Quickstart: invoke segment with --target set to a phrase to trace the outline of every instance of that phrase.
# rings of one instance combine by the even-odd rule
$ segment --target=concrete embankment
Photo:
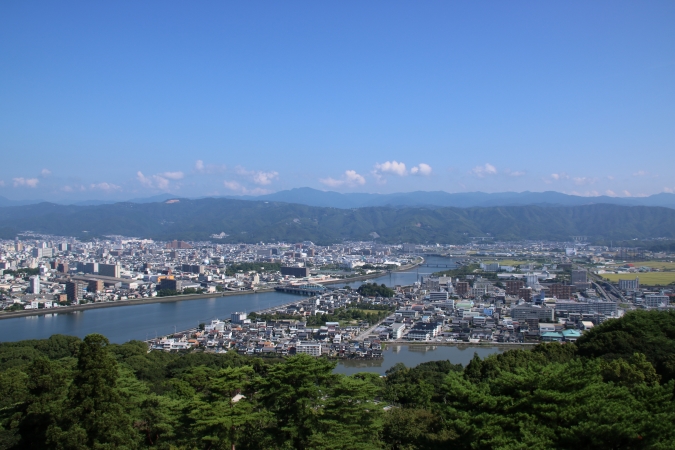
[[[148,298],[107,302],[95,303],[55,308],[17,311],[10,312],[0,311],[0,320],[5,319],[49,314],[79,311],[84,311],[92,309],[161,303],[210,298],[217,298],[238,295],[243,295],[261,293],[274,292],[274,289],[261,289],[253,291],[229,291],[205,294],[195,294]],[[345,279],[333,280],[321,284],[333,284],[348,283],[354,281],[368,280],[384,276],[387,272],[367,275]],[[412,269],[421,263],[401,267],[393,272],[398,272]]]
[[[55,308],[9,312],[0,312],[0,320],[5,319],[57,313],[65,313],[77,311],[84,311],[94,309],[158,303],[173,302],[187,300],[193,300],[209,298],[214,298],[261,293],[274,292],[274,289],[262,289],[254,291],[230,291],[206,294],[195,294],[148,298],[107,302],[95,303]]]
[[[357,281],[372,280],[386,275],[390,272],[379,272],[377,273],[372,273],[367,275],[363,275],[352,277],[321,282],[317,283],[322,285],[341,284],[345,284]],[[424,263],[424,259],[422,261],[415,264],[410,265],[402,266],[395,270],[390,271],[392,272],[403,272],[414,268]]]
[[[397,346],[401,345],[412,346],[448,346],[464,348],[473,347],[499,347],[511,349],[516,349],[520,347],[525,348],[530,348],[539,344],[541,342],[511,343],[501,343],[487,342],[485,341],[476,343],[458,342],[457,341],[451,342],[423,341],[393,340],[391,341],[387,341],[382,343],[383,346]]]

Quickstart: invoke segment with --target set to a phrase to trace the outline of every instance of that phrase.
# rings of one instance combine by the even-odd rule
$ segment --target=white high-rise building
[[[620,279],[619,282],[619,289],[626,291],[631,290],[638,290],[639,288],[639,277],[637,277],[633,280],[627,279]]]
[[[40,279],[39,275],[35,275],[35,276],[30,277],[30,287],[33,294],[40,294]]]
[[[247,318],[247,314],[244,312],[235,312],[231,313],[231,320],[232,324],[242,324]]]
[[[526,282],[527,286],[532,287],[534,287],[538,285],[538,281],[539,281],[537,274],[528,273],[526,276]]]

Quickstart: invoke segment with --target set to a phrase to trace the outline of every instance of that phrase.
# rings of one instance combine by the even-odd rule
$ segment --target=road
[[[607,293],[600,283],[606,282],[599,276],[591,272],[584,267],[577,265],[576,268],[587,272],[587,276],[590,282],[594,285],[596,290],[601,296],[607,300],[616,301],[623,303],[629,303],[622,294],[613,284],[609,283],[611,294]]]
[[[368,335],[372,333],[372,331],[382,324],[386,319],[393,316],[393,314],[387,317],[386,317],[361,333],[355,338],[355,340],[360,341],[364,340]]]

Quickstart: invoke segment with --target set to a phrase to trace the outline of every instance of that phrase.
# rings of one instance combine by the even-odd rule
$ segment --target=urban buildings
[[[35,275],[35,276],[30,277],[30,287],[31,293],[36,294],[40,294],[40,279],[39,275]]]
[[[310,273],[308,267],[281,267],[280,271],[282,276],[291,276],[297,278],[304,278],[309,277]]]
[[[68,301],[74,302],[78,302],[84,298],[84,283],[77,281],[70,281],[65,283],[65,289]]]
[[[636,279],[620,279],[618,283],[619,287],[620,290],[627,291],[635,291],[639,289],[640,288],[639,277],[634,278]]]

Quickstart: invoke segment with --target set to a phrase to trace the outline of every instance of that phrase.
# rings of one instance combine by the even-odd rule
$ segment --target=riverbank
[[[202,294],[194,294],[146,298],[140,299],[124,300],[109,302],[94,303],[54,308],[8,312],[0,312],[0,320],[5,319],[51,314],[66,313],[70,312],[91,310],[95,309],[161,303],[212,298],[218,298],[239,295],[246,295],[271,292],[275,289],[258,289],[260,290],[235,291],[231,291]]]
[[[361,275],[353,277],[332,280],[318,283],[322,285],[341,284],[347,284],[353,282],[360,281],[369,280],[385,276],[389,273],[404,272],[414,268],[424,263],[424,259],[422,257],[422,261],[414,264],[402,266],[394,270],[383,272],[372,273],[365,275]]]
[[[537,345],[541,342],[513,343],[480,342],[474,343],[453,341],[455,342],[425,341],[392,340],[394,341],[388,341],[382,342],[382,346],[398,346],[402,345],[411,346],[448,346],[464,348],[473,347],[499,347],[512,348],[525,347],[529,348]]]
[[[5,319],[63,313],[91,310],[95,309],[159,303],[174,302],[186,300],[193,300],[211,298],[217,298],[238,295],[247,295],[261,293],[274,292],[273,288],[266,289],[239,291],[230,291],[202,294],[193,294],[162,297],[157,297],[109,302],[104,302],[45,309],[14,311],[10,312],[0,311],[0,320]],[[382,273],[372,274],[345,279],[333,280],[320,284],[337,284],[348,283],[354,281],[361,281],[385,276],[387,272]],[[413,268],[424,262],[422,261],[414,264],[401,267],[391,272],[402,272]]]

